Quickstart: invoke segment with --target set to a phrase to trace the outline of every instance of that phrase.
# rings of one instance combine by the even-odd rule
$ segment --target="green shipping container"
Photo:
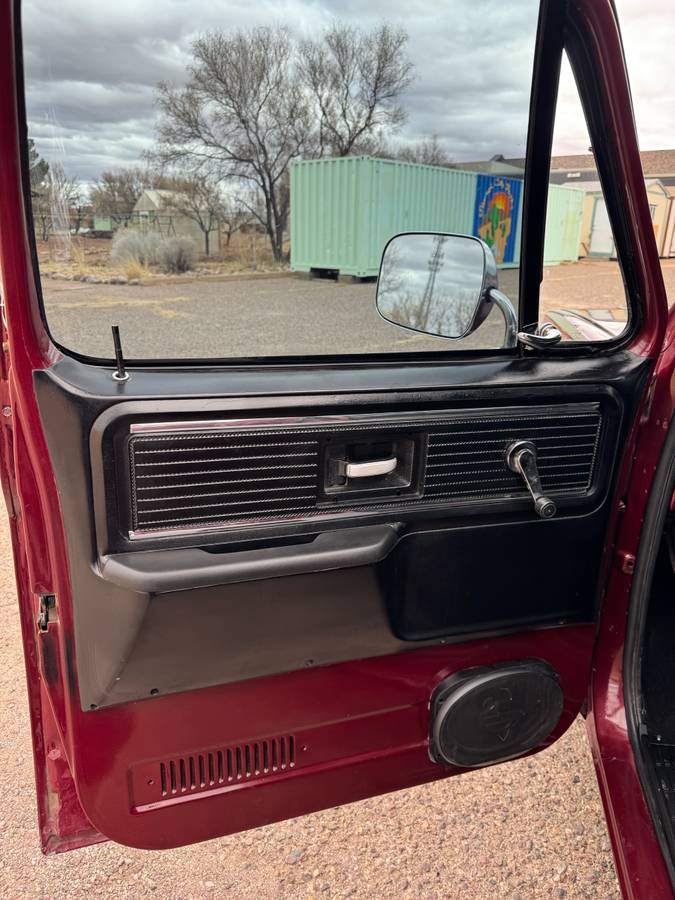
[[[340,158],[304,161],[291,164],[291,267],[294,271],[335,270],[342,274],[365,277],[378,275],[383,247],[392,236],[405,231],[472,233],[477,174],[437,167],[364,157]]]
[[[378,275],[383,248],[393,235],[408,231],[422,231],[473,234],[479,173],[361,156],[293,162],[291,166],[291,269],[298,272],[329,271],[360,277],[372,277]],[[584,193],[550,184],[545,243],[545,261],[548,265],[578,259]],[[518,266],[520,253],[520,224],[522,220],[522,190],[515,220],[517,230],[514,260],[506,265]]]

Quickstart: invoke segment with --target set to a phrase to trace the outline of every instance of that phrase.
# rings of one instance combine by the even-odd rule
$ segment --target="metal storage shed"
[[[360,156],[295,162],[291,166],[291,268],[298,272],[325,271],[360,277],[372,277],[378,274],[383,247],[396,234],[408,231],[423,231],[471,234],[483,237],[493,248],[499,267],[518,266],[520,251],[520,226],[522,199],[522,179],[501,174],[488,174]],[[545,257],[548,264],[577,258],[584,193],[550,186]]]

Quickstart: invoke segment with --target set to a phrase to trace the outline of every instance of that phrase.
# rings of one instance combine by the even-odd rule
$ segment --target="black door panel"
[[[387,391],[382,367],[331,370],[331,383],[346,390],[324,394],[321,371],[283,370],[182,373],[179,396],[173,374],[140,370],[120,389],[105,370],[64,361],[36,376],[37,395],[59,483],[70,556],[80,697],[84,708],[408,650],[432,642],[592,618],[616,456],[642,390],[647,363],[626,353],[579,361],[571,378],[567,366],[524,359],[479,364],[397,367]],[[325,490],[331,446],[411,454],[397,471],[398,485],[379,479],[335,499]],[[539,520],[523,483],[505,467],[503,453],[512,437],[539,442],[542,482],[559,506],[555,520]],[[288,442],[310,442],[313,477],[306,508],[298,508],[294,490],[266,490],[259,462],[276,474],[298,470],[276,468]],[[152,516],[142,519],[138,505],[138,471],[149,473]],[[198,527],[152,528],[154,519],[193,515],[196,502]],[[263,516],[238,515],[238,498],[262,500]],[[200,520],[200,504],[224,504]],[[68,380],[75,374],[89,382],[86,392]],[[263,460],[241,460],[243,443],[256,445],[244,451]],[[254,470],[221,475],[214,468]],[[159,397],[130,399],[146,391]],[[219,382],[221,395],[207,397]],[[431,389],[444,376],[447,387]]]
[[[400,640],[418,641],[512,628],[592,619],[602,551],[606,532],[608,510],[606,505],[586,516],[562,516],[546,521],[516,521],[409,532],[379,566],[393,631]]]

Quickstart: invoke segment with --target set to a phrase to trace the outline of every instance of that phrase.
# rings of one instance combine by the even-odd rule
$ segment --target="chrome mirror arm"
[[[504,348],[511,348],[516,347],[518,343],[518,321],[516,313],[512,303],[508,297],[496,288],[491,288],[489,292],[490,299],[501,311],[505,321]]]
[[[537,326],[533,333],[518,330],[518,318],[512,303],[508,297],[496,288],[490,288],[489,293],[490,299],[502,312],[505,322],[504,348],[514,348],[520,343],[528,347],[542,349],[556,344],[561,341],[562,336],[558,328],[549,322]]]

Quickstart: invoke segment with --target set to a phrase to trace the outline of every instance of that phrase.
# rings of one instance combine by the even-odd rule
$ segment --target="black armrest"
[[[394,525],[378,525],[337,530],[321,533],[312,542],[215,554],[198,548],[140,551],[103,556],[99,564],[99,573],[103,579],[121,587],[144,593],[160,593],[308,573],[373,564],[381,560],[391,551],[398,541],[398,531]]]

